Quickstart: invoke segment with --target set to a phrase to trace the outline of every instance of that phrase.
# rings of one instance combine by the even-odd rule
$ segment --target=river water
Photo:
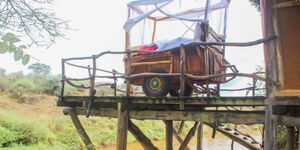
[[[231,144],[232,140],[223,135],[219,134],[218,133],[214,139],[211,138],[211,134],[205,134],[203,140],[203,150],[230,150],[231,148]],[[142,146],[137,142],[133,143],[131,143],[127,144],[127,149],[130,150],[143,150]],[[158,148],[161,150],[165,150],[165,141],[163,140],[161,141],[153,141],[153,144]],[[259,132],[260,131],[252,131],[254,130],[250,131],[251,134],[251,136],[255,137],[257,141],[261,142],[261,136]],[[191,140],[189,144],[189,148],[192,150],[196,150],[196,136],[194,136],[192,140]],[[234,150],[246,150],[248,149],[239,144],[235,142],[234,145]],[[106,147],[100,148],[97,150],[114,150],[116,149],[115,146],[110,146]],[[174,150],[178,149],[180,145],[174,137]],[[249,131],[247,132],[248,134],[249,132]]]

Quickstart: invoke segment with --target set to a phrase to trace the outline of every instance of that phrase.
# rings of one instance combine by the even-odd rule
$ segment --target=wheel
[[[156,97],[162,96],[166,96],[170,90],[170,81],[168,77],[146,77],[148,78],[144,78],[142,85],[143,92],[146,94],[144,95]],[[152,69],[148,72],[159,73],[165,73],[167,72],[162,69],[156,68]]]
[[[185,83],[185,87],[184,96],[191,96],[193,92],[193,89],[190,85],[186,84]],[[169,92],[169,94],[173,97],[179,97],[179,93],[180,95],[179,91],[181,90],[171,89]]]

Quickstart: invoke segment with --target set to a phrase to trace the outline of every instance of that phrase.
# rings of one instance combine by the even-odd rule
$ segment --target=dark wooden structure
[[[277,144],[277,126],[282,119],[282,115],[288,117],[290,122],[297,122],[299,119],[299,100],[296,98],[300,96],[300,82],[299,78],[300,74],[299,66],[300,62],[299,55],[300,32],[299,28],[300,24],[300,4],[298,0],[260,0],[260,6],[262,15],[263,29],[263,34],[265,38],[271,35],[276,35],[279,39],[264,44],[266,72],[267,94],[268,99],[266,102],[267,106],[265,118],[265,126],[266,130],[265,135],[265,144],[264,148],[269,150],[274,150],[278,149]],[[295,137],[296,133],[295,129],[297,128],[299,133],[299,125],[287,126],[287,149],[291,150],[295,149]]]
[[[211,46],[249,46],[261,43],[264,43],[266,78],[259,77],[255,74],[245,74],[236,72],[232,73],[226,73],[220,70],[220,66],[217,66],[211,70],[211,74],[199,67],[196,72],[203,71],[205,74],[198,74],[193,71],[194,64],[186,61],[185,57],[193,57],[193,54],[186,53],[181,49],[174,53],[170,52],[165,52],[160,56],[168,58],[159,59],[160,63],[150,62],[150,65],[162,65],[169,71],[168,74],[162,73],[147,73],[148,69],[144,70],[144,65],[149,63],[149,61],[142,61],[138,56],[134,57],[134,53],[143,52],[138,50],[105,52],[89,57],[62,59],[62,90],[57,105],[61,107],[70,107],[64,109],[64,113],[71,116],[71,118],[88,149],[95,149],[79,121],[77,115],[112,117],[118,118],[117,144],[117,150],[125,150],[127,141],[127,131],[129,130],[137,139],[145,149],[157,149],[138,127],[131,122],[131,119],[146,120],[144,119],[164,120],[166,127],[166,150],[173,150],[172,140],[173,136],[181,143],[180,149],[189,149],[188,144],[192,136],[197,135],[197,150],[201,150],[203,124],[207,125],[219,132],[250,149],[258,149],[273,150],[278,149],[277,144],[277,125],[286,126],[287,140],[287,150],[293,150],[300,145],[299,138],[300,120],[300,73],[299,69],[300,61],[299,45],[300,41],[300,17],[299,0],[260,0],[260,9],[262,14],[263,30],[264,39],[256,41],[244,43],[230,43],[222,41],[208,42],[196,42],[195,45],[204,49],[199,51],[209,52]],[[266,81],[266,97],[210,97],[210,90],[206,91],[207,97],[184,97],[184,85],[186,81],[193,80],[201,81],[210,80],[216,80],[223,81],[227,77],[233,78],[237,76],[250,77],[256,80]],[[140,84],[141,78],[154,76],[163,77],[178,78],[177,83],[180,87],[180,97],[138,97],[132,96],[131,84]],[[244,135],[235,130],[226,129],[219,125],[223,123],[244,124],[264,124],[265,128],[264,139],[263,143],[257,143],[253,139],[249,141],[245,140]],[[125,74],[114,71],[103,70],[96,67],[96,59],[106,54],[126,54],[126,70]],[[95,96],[95,87],[112,84],[96,84],[95,78],[108,78],[114,80],[114,97],[99,97]],[[68,78],[65,73],[65,65],[87,69],[90,77],[78,79]],[[173,125],[173,121],[195,121],[194,125],[188,133],[184,140],[177,133],[183,128],[175,129]],[[76,87],[90,90],[89,96],[68,96],[64,95],[64,88],[66,83]],[[116,78],[124,78],[126,81],[126,96],[122,97],[117,97]],[[69,62],[73,60],[81,60],[84,59],[92,60],[92,66],[82,66]],[[243,107],[259,107],[266,108],[258,111],[253,110],[249,111],[233,109],[228,108]],[[96,76],[99,71],[113,74],[110,76]],[[85,81],[89,81],[89,85],[76,84],[76,81]],[[252,87],[240,90],[253,90],[253,95],[255,95],[255,85]],[[126,38],[126,49],[130,48],[130,40]],[[156,52],[147,52],[149,57],[154,56]],[[193,53],[201,55],[196,48]],[[126,32],[127,38],[130,34]],[[146,72],[142,74],[136,74],[136,73]],[[174,64],[177,66],[170,66]]]

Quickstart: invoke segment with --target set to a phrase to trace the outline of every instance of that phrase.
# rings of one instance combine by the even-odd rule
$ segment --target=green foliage
[[[47,132],[45,130],[41,129],[39,124],[38,123],[33,121],[29,121],[19,117],[14,114],[5,112],[1,108],[0,111],[0,147],[8,147],[14,145],[12,144],[23,145],[36,144],[40,142],[45,140],[47,136]]]
[[[13,96],[17,98],[18,98],[19,102],[24,102],[25,98],[27,97],[29,93],[34,91],[35,87],[34,83],[27,79],[20,79],[13,83],[11,88]]]
[[[40,63],[33,63],[35,64],[30,64],[32,65],[28,66],[28,70],[29,69],[36,75],[41,75],[45,76],[49,74],[51,69],[50,66]]]
[[[0,40],[0,54],[4,54],[10,52],[8,53],[13,53],[14,57],[14,60],[17,61],[22,60],[22,64],[24,65],[28,64],[29,60],[30,60],[30,56],[27,54],[24,55],[24,51],[23,50],[27,48],[25,45],[17,45],[17,43],[21,40],[17,38],[15,34],[11,33],[5,33]]]

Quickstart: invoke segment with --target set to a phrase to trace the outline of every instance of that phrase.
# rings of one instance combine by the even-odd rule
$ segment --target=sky
[[[70,25],[74,30],[68,32],[67,39],[58,39],[54,45],[47,49],[42,47],[31,47],[25,52],[27,52],[40,60],[40,63],[50,65],[52,74],[61,74],[61,58],[88,56],[109,50],[124,50],[125,40],[125,35],[122,27],[127,17],[126,0],[108,0],[104,1],[98,0],[55,0],[53,6],[54,11],[56,12],[58,17],[68,20],[70,20]],[[248,0],[232,0],[229,9],[227,36],[227,41],[236,42],[244,42],[256,40],[262,38],[261,29],[260,13],[252,6]],[[227,47],[225,57],[231,64],[235,64],[240,72],[248,73],[255,72],[256,65],[262,65],[263,61],[263,52],[262,45],[240,48],[234,47]],[[20,62],[14,62],[12,54],[5,54],[0,56],[1,63],[0,67],[5,69],[9,72],[15,72],[21,70],[28,74],[27,66],[23,66]],[[123,67],[122,56],[106,56],[103,61],[98,62],[99,67],[111,70],[113,68],[120,71],[123,71]],[[235,80],[230,84],[232,88],[240,86],[248,81],[244,80]],[[30,63],[35,63],[35,60],[31,60]]]

